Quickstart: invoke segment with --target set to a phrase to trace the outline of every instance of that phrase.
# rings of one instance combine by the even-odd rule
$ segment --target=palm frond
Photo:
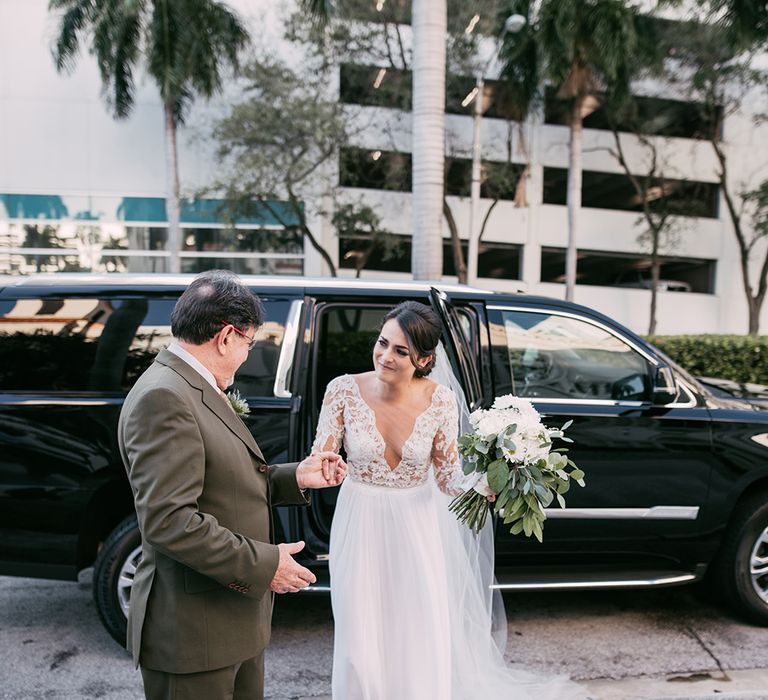
[[[53,51],[54,60],[58,71],[72,70],[78,53],[81,35],[92,21],[95,9],[93,0],[49,0],[49,10],[65,10],[60,22],[59,31]]]
[[[134,6],[131,11],[127,11],[121,15],[117,16],[111,33],[113,37],[113,46],[111,52],[111,80],[112,88],[111,95],[116,116],[123,118],[129,115],[133,107],[135,87],[133,73],[140,57],[142,20],[139,6]]]
[[[315,22],[320,25],[324,25],[328,23],[332,17],[335,11],[335,4],[334,0],[301,0],[302,7]]]

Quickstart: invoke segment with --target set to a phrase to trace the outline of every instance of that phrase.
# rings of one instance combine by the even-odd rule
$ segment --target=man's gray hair
[[[171,326],[173,337],[197,345],[203,344],[215,336],[227,323],[243,331],[252,327],[257,328],[264,323],[265,313],[262,305],[257,296],[246,287],[237,275],[228,270],[210,270],[197,276],[179,298],[171,314]]]

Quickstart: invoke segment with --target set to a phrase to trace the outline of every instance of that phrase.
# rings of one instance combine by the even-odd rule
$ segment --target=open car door
[[[441,319],[443,324],[443,342],[447,353],[457,377],[462,385],[470,411],[474,410],[482,405],[483,399],[478,370],[476,361],[472,357],[472,352],[467,336],[463,331],[460,322],[447,294],[433,286],[430,290],[431,303],[434,309]]]

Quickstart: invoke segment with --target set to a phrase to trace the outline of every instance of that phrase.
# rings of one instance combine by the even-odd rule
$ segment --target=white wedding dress
[[[476,550],[464,543],[469,531],[447,510],[452,496],[460,492],[465,483],[457,449],[458,411],[452,390],[437,384],[428,408],[416,418],[411,435],[402,446],[400,462],[393,468],[385,461],[385,443],[377,428],[375,414],[362,397],[356,379],[345,374],[328,383],[313,449],[338,451],[343,444],[347,457],[348,475],[341,487],[332,524],[330,544],[331,593],[335,627],[332,687],[334,700],[464,700],[506,698],[517,700],[586,697],[582,689],[563,678],[545,678],[506,666],[491,630],[491,595],[492,563],[483,562]]]

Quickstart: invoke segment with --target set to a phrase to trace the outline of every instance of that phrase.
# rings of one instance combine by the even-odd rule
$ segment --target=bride
[[[448,511],[448,502],[467,487],[456,445],[459,423],[457,400],[447,382],[455,381],[439,341],[441,326],[438,316],[424,304],[405,301],[386,315],[373,351],[373,371],[339,377],[328,383],[312,452],[345,448],[349,473],[341,487],[331,530],[330,568],[335,629],[332,693],[336,700],[467,700],[498,697],[518,700],[585,697],[582,690],[564,678],[543,678],[506,666],[502,655],[506,637],[505,617],[499,594],[492,594],[493,538],[491,526],[476,537]],[[436,383],[427,378],[437,362],[445,383]]]

